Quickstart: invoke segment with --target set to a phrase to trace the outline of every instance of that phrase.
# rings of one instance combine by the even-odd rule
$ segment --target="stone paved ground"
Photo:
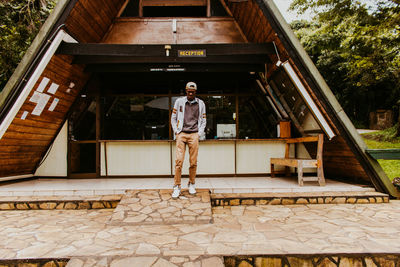
[[[178,201],[171,198],[172,190],[131,190],[126,193],[121,200],[110,219],[109,224],[116,225],[139,225],[160,224],[197,223],[210,223],[212,218],[211,215],[211,203],[209,190],[199,189],[195,196],[191,196],[187,190],[183,190],[181,195]]]
[[[319,253],[400,253],[400,200],[382,204],[331,204],[309,205],[280,205],[219,207],[213,208],[213,223],[205,224],[174,224],[140,225],[108,224],[114,210],[48,210],[0,211],[0,259],[45,258],[73,258],[77,261],[98,260],[110,266],[117,266],[118,261],[149,258],[149,266],[163,260],[176,261],[173,266],[200,266],[201,261],[206,259],[217,260],[223,255],[311,254]],[[189,265],[188,260],[200,262],[196,265]]]

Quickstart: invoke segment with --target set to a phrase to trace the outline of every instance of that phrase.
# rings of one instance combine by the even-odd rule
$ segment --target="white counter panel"
[[[277,158],[284,157],[285,153],[285,142],[277,140],[272,142],[268,141],[262,142],[264,141],[237,141],[237,174],[266,173],[270,173],[270,158]],[[276,170],[284,169],[279,166],[276,166]]]
[[[175,142],[107,142],[107,174],[111,176],[124,175],[167,175],[174,174],[175,158]],[[275,140],[273,141],[237,141],[236,148],[236,174],[266,174],[270,173],[270,158],[277,157],[284,157],[285,149],[285,141]],[[200,143],[199,149],[197,174],[235,174],[235,141],[209,141]],[[101,174],[106,176],[106,170],[104,144],[102,142],[101,151]],[[183,167],[182,174],[188,174],[189,162],[189,155],[187,147]],[[298,148],[298,156],[309,157],[308,153],[301,144]],[[276,166],[277,170],[284,170],[283,166]],[[294,152],[292,147],[291,154]]]
[[[198,163],[197,174],[235,174],[235,152],[234,141],[225,141],[223,142],[200,142],[199,148]],[[182,174],[188,174],[189,162],[189,157],[188,148],[186,148],[185,160],[183,165]],[[175,165],[175,143],[172,143],[173,147],[173,169]],[[172,173],[175,173],[174,169]]]
[[[142,142],[144,143],[136,142],[110,142],[106,144],[107,152],[107,171],[108,175],[167,175],[171,174],[171,167],[170,144],[169,142]],[[101,150],[101,175],[106,175],[105,166],[105,158],[104,143],[102,143]]]

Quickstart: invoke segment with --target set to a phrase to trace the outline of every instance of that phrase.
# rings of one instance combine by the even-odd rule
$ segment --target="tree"
[[[0,0],[0,67],[1,71],[0,76],[0,92],[2,90],[26,51],[35,37],[40,28],[56,4],[57,0]]]
[[[300,13],[310,10],[316,15],[311,21],[295,21],[291,25],[303,45],[335,94],[348,115],[356,126],[367,126],[369,112],[381,108],[394,108],[400,96],[400,0],[369,0],[370,6],[355,0],[294,0],[290,8]]]

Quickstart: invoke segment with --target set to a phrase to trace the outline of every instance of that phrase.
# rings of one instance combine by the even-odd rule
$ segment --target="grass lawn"
[[[365,142],[370,149],[379,149],[396,148],[400,149],[400,138],[393,138],[394,134],[393,135],[395,128],[393,127],[385,130],[367,134],[362,134]],[[396,177],[400,177],[400,160],[378,160],[379,164],[380,164],[387,175],[392,181]]]

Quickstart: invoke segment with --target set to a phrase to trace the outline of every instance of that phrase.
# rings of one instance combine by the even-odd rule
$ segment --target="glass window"
[[[207,112],[206,139],[223,139],[236,138],[236,102],[234,96],[208,96],[202,98],[205,103]]]
[[[100,110],[101,114],[100,130],[101,134],[100,139],[107,140],[170,140],[170,112],[175,102],[180,96],[175,95],[167,96],[136,96],[120,95],[118,96],[101,96]],[[276,126],[279,122],[274,111],[263,95],[256,94],[235,96],[236,94],[222,95],[226,92],[209,90],[206,94],[197,96],[205,102],[207,115],[207,123],[205,131],[207,139],[259,139],[276,137]],[[70,118],[71,140],[96,140],[96,103],[94,97],[87,97],[82,99]],[[238,108],[236,108],[236,99],[238,99]]]
[[[103,97],[103,121],[102,125],[103,129],[103,138],[107,140],[165,140],[169,139],[169,97],[147,97],[145,96],[125,97],[118,96],[120,97]]]
[[[277,127],[278,121],[274,112],[271,107],[267,102],[263,100],[263,96],[240,96],[239,99],[239,139],[255,139],[272,138],[277,136]]]

